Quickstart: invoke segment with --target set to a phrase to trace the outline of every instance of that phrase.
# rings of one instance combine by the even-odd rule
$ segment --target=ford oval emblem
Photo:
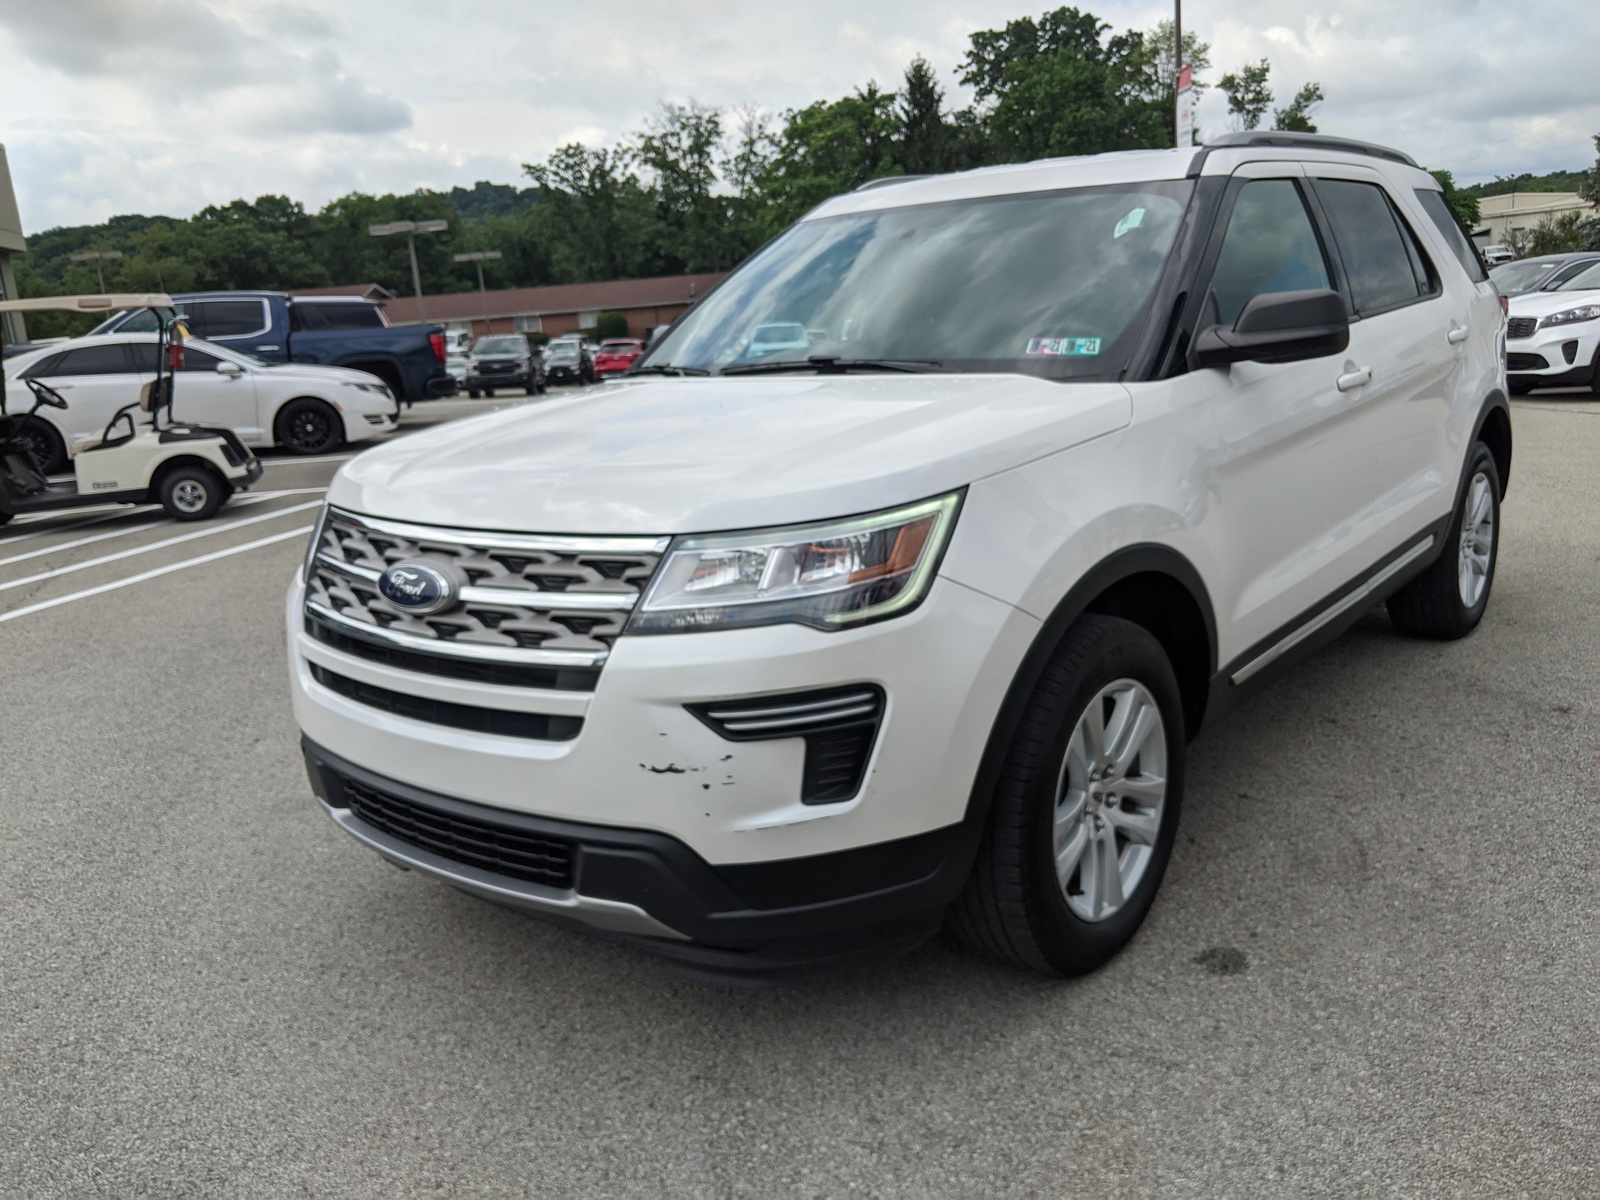
[[[417,562],[405,562],[390,567],[378,578],[377,587],[384,599],[397,608],[409,614],[424,615],[440,612],[456,602],[456,586],[454,580],[442,570],[430,564]]]

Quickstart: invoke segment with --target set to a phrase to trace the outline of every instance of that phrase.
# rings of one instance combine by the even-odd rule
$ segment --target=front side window
[[[1193,187],[1190,181],[1164,181],[916,205],[802,221],[742,267],[650,349],[649,362],[712,371],[806,363],[812,357],[928,363],[950,371],[1025,372],[1053,378],[1114,377],[1124,369]]]
[[[1488,272],[1488,278],[1502,294],[1508,294],[1522,291],[1534,286],[1544,280],[1556,263],[1538,260],[1525,260],[1518,262],[1501,264]]]
[[[1600,262],[1586,264],[1584,269],[1566,280],[1552,290],[1564,292],[1600,289]]]
[[[1355,313],[1359,316],[1373,315],[1406,304],[1437,291],[1416,243],[1380,187],[1371,183],[1338,179],[1319,179],[1316,186],[1333,231],[1346,272]]]
[[[1321,245],[1297,184],[1290,179],[1263,179],[1248,181],[1238,192],[1211,283],[1217,322],[1231,327],[1250,300],[1262,294],[1331,288],[1330,277]]]

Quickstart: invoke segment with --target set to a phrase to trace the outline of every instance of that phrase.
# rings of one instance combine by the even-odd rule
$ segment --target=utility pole
[[[105,261],[119,260],[124,257],[122,251],[110,250],[112,251],[83,252],[70,255],[70,261],[75,262],[93,262],[96,273],[101,295],[106,294],[106,287],[104,282],[102,264]]]
[[[500,260],[503,256],[501,251],[477,251],[479,252],[458,253],[453,256],[455,262],[473,262],[476,267],[483,307],[483,313],[486,324],[485,332],[488,332],[489,313],[483,271],[483,262]]]
[[[413,277],[414,293],[418,302],[419,323],[425,321],[424,304],[415,246],[415,235],[440,232],[448,228],[449,221],[441,219],[421,221],[411,221],[405,220],[371,225],[368,232],[372,236],[379,237],[404,233],[407,237],[411,271]]]

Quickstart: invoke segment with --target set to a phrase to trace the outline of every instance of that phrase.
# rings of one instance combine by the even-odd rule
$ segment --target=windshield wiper
[[[820,374],[842,374],[856,371],[871,372],[901,372],[916,373],[942,370],[942,363],[935,360],[889,359],[845,359],[834,356],[813,356],[805,360],[773,362],[728,366],[721,370],[721,375],[740,375],[813,370]]]
[[[663,363],[664,364],[653,364],[632,368],[625,374],[632,375],[655,374],[670,376],[706,376],[710,374],[709,370],[701,368],[677,366]]]

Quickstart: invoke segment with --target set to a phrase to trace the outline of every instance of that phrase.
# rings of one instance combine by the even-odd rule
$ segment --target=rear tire
[[[204,520],[214,516],[231,493],[229,485],[212,469],[198,464],[183,464],[164,471],[156,490],[158,499],[169,516],[180,522]]]
[[[1592,366],[1590,385],[1591,394],[1600,396],[1600,347],[1597,347]]]
[[[1078,976],[1100,967],[1132,939],[1152,903],[1172,850],[1183,792],[1186,748],[1181,697],[1171,665],[1160,644],[1142,627],[1123,619],[1089,614],[1072,626],[1056,649],[1026,705],[996,788],[989,819],[971,876],[947,917],[952,932],[969,947],[1002,963],[1056,976]]]
[[[483,391],[484,396],[488,398],[495,398],[495,389],[491,388],[484,388]]]
[[[69,459],[63,439],[49,423],[35,416],[21,418],[17,439],[25,444],[25,452],[36,470],[45,475],[59,474],[67,470]]]
[[[303,397],[289,401],[280,411],[276,421],[276,440],[279,446],[296,455],[308,455],[324,453],[340,448],[345,441],[341,417],[330,405],[319,399]]]
[[[468,396],[472,399],[478,399],[480,396],[480,391],[477,389],[468,389]]]
[[[1475,628],[1487,607],[1497,561],[1501,484],[1495,461],[1489,449],[1481,442],[1475,445],[1467,474],[1467,483],[1445,537],[1443,551],[1430,567],[1387,601],[1387,610],[1396,628],[1410,636],[1449,641],[1463,637]]]

